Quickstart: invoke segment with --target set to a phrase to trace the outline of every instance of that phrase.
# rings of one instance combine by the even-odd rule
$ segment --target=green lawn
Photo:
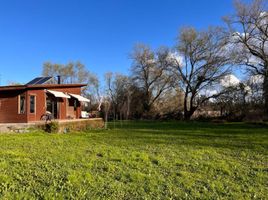
[[[26,134],[0,134],[0,197],[4,199],[98,199],[234,199],[267,199],[268,189],[268,127],[261,125],[239,124],[219,124],[197,123],[167,122],[126,122],[122,123],[110,123],[110,130],[97,130],[84,133],[56,134],[48,134],[35,132]]]

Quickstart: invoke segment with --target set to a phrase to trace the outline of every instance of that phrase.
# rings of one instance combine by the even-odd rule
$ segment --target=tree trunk
[[[129,119],[130,111],[130,95],[128,92],[127,101],[127,106],[126,119],[128,120]]]
[[[264,116],[265,116],[264,119],[267,120],[268,120],[268,73],[266,73],[265,77],[264,75],[263,89],[264,105],[264,113],[265,111]]]
[[[188,88],[186,88],[186,91],[184,97],[184,120],[189,120],[190,119],[189,116],[187,106],[188,108],[187,102],[188,104]]]
[[[151,108],[150,107],[150,94],[148,90],[146,90],[144,98],[143,107],[146,114],[148,114],[149,113]]]
[[[190,120],[196,109],[195,107],[191,106],[190,105],[190,110],[188,110],[184,111],[184,119],[186,120]]]
[[[190,120],[195,111],[196,111],[197,107],[195,105],[194,107],[193,96],[191,98],[189,104],[190,102],[189,109],[188,108],[188,103],[187,98],[188,100],[188,94],[185,94],[184,105],[184,120]]]
[[[190,121],[191,116],[189,111],[185,110],[187,111],[184,111],[184,120],[188,121],[189,119]]]
[[[148,91],[146,92],[145,92],[143,104],[143,118],[144,118],[148,119],[150,116],[151,107],[150,102],[150,96]]]

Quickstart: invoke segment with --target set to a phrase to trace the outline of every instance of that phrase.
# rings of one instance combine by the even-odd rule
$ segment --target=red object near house
[[[12,86],[0,86],[0,123],[27,123],[29,122],[40,121],[42,117],[47,111],[51,113],[54,119],[77,119],[81,117],[81,105],[83,101],[89,102],[89,100],[81,96],[81,88],[87,85],[85,84],[31,84]]]

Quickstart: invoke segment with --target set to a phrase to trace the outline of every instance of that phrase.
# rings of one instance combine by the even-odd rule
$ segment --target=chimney
[[[59,74],[57,77],[57,83],[60,84],[61,84],[61,76]]]

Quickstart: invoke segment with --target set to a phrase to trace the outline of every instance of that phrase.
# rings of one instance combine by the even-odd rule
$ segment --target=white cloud
[[[260,17],[261,21],[260,19],[260,24],[264,26],[267,26],[268,17],[268,13],[266,12],[262,12],[260,13]]]
[[[214,95],[218,93],[217,90],[207,90],[206,92],[206,96],[210,96]]]
[[[238,32],[234,32],[231,37],[232,38],[230,38],[232,42],[236,42],[240,41],[240,33]]]
[[[176,61],[179,66],[183,66],[184,64],[184,60],[182,56],[180,55],[178,54],[180,53],[174,52],[173,53],[169,53],[169,57],[167,57],[171,60],[169,61]]]
[[[244,51],[245,52],[249,53],[249,58],[252,57],[254,57],[248,50],[245,46],[242,41],[243,40],[246,38],[247,38],[247,44],[252,45],[260,46],[264,45],[264,47],[263,47],[266,54],[268,53],[268,44],[266,41],[263,45],[263,38],[258,37],[252,34],[251,35],[248,33],[244,33],[234,32],[230,38],[230,42],[229,47],[231,49],[235,52],[240,53]],[[267,27],[268,21],[268,14],[265,12],[264,12],[260,14],[261,19],[260,22],[260,26],[263,26]],[[252,64],[257,64],[255,63],[254,63]],[[266,38],[265,36],[264,38]],[[249,37],[250,36],[252,37]]]
[[[240,81],[235,75],[231,74],[232,75],[227,75],[220,81],[222,82],[220,82],[223,87],[227,87],[234,86],[238,85],[240,82]]]
[[[213,89],[208,89],[200,91],[200,95],[199,96],[201,96],[201,95],[207,97],[214,96],[212,95],[218,94],[218,91]],[[215,100],[216,99],[212,98],[208,100],[211,102],[214,102]]]
[[[263,82],[263,76],[261,75],[253,75],[255,76],[251,76],[249,82],[250,80],[250,84],[262,84]]]
[[[260,17],[267,17],[268,15],[268,13],[266,12],[261,12],[260,15]]]
[[[261,64],[261,60],[258,58],[254,56],[250,56],[248,60],[248,64],[255,65],[253,66],[258,66],[259,64],[260,62]]]
[[[248,93],[249,94],[253,93],[252,92],[251,88],[247,85],[246,85],[244,89],[244,91]]]
[[[204,96],[208,97],[214,95],[218,93],[218,91],[214,89],[204,89],[206,90],[201,90],[199,94],[200,96]]]

